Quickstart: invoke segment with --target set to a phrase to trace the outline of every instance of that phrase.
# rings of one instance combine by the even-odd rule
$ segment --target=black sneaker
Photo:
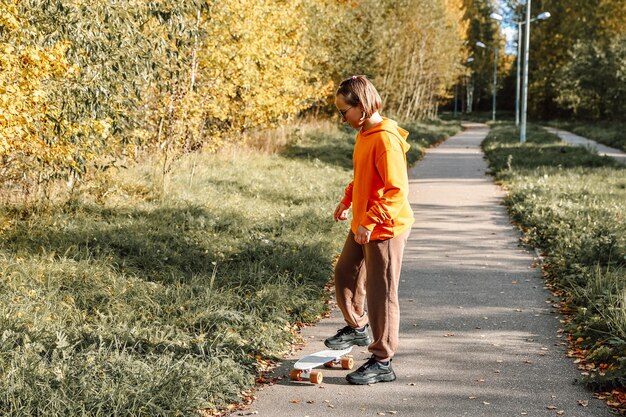
[[[324,342],[327,347],[331,349],[338,350],[345,349],[353,345],[360,346],[367,346],[373,342],[369,333],[369,325],[366,325],[363,331],[360,331],[349,326],[339,329],[336,335],[328,338]]]
[[[352,384],[361,385],[371,384],[379,382],[390,382],[396,380],[396,375],[392,368],[390,360],[386,365],[378,361],[372,356],[367,362],[354,372],[350,373],[346,376],[347,381]]]

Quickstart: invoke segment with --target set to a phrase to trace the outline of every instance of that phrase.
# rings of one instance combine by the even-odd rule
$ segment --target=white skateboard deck
[[[310,355],[304,357],[297,361],[294,365],[294,369],[301,370],[310,370],[314,368],[325,364],[326,363],[336,360],[349,353],[352,351],[352,346],[348,348],[341,350],[326,350],[314,353]]]

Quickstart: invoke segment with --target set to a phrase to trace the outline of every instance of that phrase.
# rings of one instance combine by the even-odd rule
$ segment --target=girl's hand
[[[369,243],[371,234],[371,231],[370,231],[361,225],[360,224],[355,235],[355,242],[359,244],[365,244]]]
[[[347,220],[348,216],[348,212],[349,208],[344,204],[343,203],[339,203],[335,210],[334,214],[334,218],[335,222],[339,221],[340,220]]]

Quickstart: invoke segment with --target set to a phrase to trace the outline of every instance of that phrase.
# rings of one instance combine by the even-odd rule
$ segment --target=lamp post
[[[494,54],[494,72],[493,76],[492,107],[492,120],[495,121],[496,119],[496,106],[497,84],[497,72],[498,54],[498,50],[497,46],[493,46]],[[490,16],[491,19],[501,22],[503,18],[500,14],[496,13],[491,13]],[[479,41],[480,42],[476,42],[476,46],[483,48],[488,49],[488,48],[484,43]]]
[[[494,72],[493,76],[492,99],[492,120],[495,121],[496,119],[496,103],[497,81],[497,61],[498,57],[497,48],[493,48],[494,52]],[[488,47],[482,42],[478,41],[475,46],[485,49],[493,49]]]
[[[517,56],[516,86],[516,99],[515,103],[516,105],[515,122],[516,128],[519,127],[520,121],[520,74],[522,43],[522,26],[527,23],[521,20],[517,22],[518,28]],[[550,12],[544,12],[529,21],[533,22],[539,20],[546,20],[551,16]]]
[[[497,74],[498,52],[498,47],[494,45],[494,74],[493,87],[492,120],[495,121],[496,119],[496,107],[497,85]],[[490,18],[499,22],[500,22],[504,19],[500,14],[496,13],[491,13]]]
[[[520,142],[523,145],[526,141],[527,106],[528,84],[529,47],[530,39],[531,4],[531,0],[527,0],[526,5],[526,27],[525,36],[524,59],[523,79],[522,98],[522,112],[521,119]]]

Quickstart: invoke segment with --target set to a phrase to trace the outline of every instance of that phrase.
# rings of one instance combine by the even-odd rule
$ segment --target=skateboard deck
[[[352,369],[354,365],[353,357],[343,357],[352,351],[352,346],[342,350],[325,350],[308,355],[300,359],[294,364],[294,368],[290,374],[290,379],[296,381],[301,381],[308,378],[313,384],[320,384],[323,379],[323,375],[321,371],[313,371],[313,369],[323,365],[330,368],[340,365],[342,369]]]

